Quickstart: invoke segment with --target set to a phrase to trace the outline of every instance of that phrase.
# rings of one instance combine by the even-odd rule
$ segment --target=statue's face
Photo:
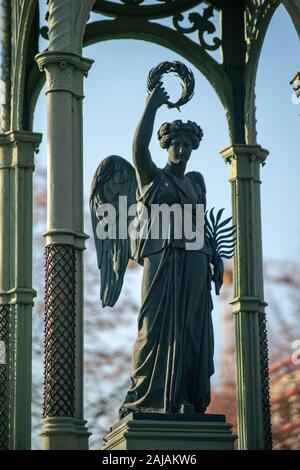
[[[169,163],[174,164],[186,163],[189,159],[193,149],[191,140],[182,133],[179,133],[173,138],[168,149],[168,159]]]

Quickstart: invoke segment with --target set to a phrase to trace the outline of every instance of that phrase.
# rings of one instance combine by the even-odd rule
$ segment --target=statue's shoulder
[[[194,171],[193,171],[186,173],[186,175],[185,176],[189,178],[195,183],[200,186],[202,191],[205,193],[206,193],[206,188],[205,181],[203,176],[200,172]]]

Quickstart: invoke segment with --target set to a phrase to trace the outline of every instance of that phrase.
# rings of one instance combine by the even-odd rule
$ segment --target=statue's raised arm
[[[149,146],[153,132],[154,122],[157,110],[160,107],[168,102],[169,97],[162,85],[160,81],[158,84],[147,98],[144,112],[135,132],[133,143],[133,162],[136,170],[137,180],[140,191],[146,186],[153,181],[158,172],[158,168],[153,161],[149,150]]]

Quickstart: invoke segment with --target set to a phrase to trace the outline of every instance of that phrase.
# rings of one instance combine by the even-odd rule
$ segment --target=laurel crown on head
[[[194,150],[196,150],[199,146],[203,136],[203,132],[199,125],[192,121],[188,121],[185,123],[180,120],[176,120],[169,123],[167,122],[163,123],[160,127],[157,134],[160,145],[163,149],[168,149],[172,140],[173,140],[175,136],[179,134],[183,134],[190,139]]]

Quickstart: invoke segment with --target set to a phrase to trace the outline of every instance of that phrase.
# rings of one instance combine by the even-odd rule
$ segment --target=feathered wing
[[[109,156],[100,163],[94,175],[91,188],[90,203],[91,217],[98,262],[98,266],[101,274],[101,285],[100,296],[103,307],[108,306],[113,306],[116,302],[120,294],[123,283],[124,275],[131,255],[130,250],[130,241],[128,235],[128,226],[131,221],[126,210],[126,214],[119,214],[119,196],[127,196],[127,203],[126,207],[136,203],[136,191],[137,185],[135,171],[132,165],[122,157],[116,156]],[[127,224],[125,228],[125,238],[120,238],[119,227],[119,223],[120,215]],[[112,210],[110,215],[113,216],[115,210],[115,226],[106,216],[107,203]],[[109,226],[115,234],[115,238],[110,238]]]

